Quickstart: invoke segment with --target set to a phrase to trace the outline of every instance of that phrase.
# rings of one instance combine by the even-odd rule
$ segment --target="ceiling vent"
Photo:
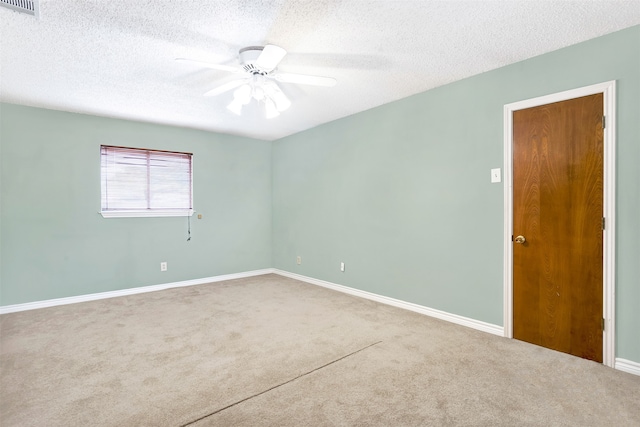
[[[39,0],[0,0],[0,6],[5,7],[18,12],[28,14],[36,17],[37,19],[39,16]]]

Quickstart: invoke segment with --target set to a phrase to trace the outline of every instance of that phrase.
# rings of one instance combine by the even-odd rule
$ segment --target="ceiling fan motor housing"
[[[263,46],[249,46],[239,50],[239,58],[241,63],[244,70],[249,73],[255,75],[264,75],[268,74],[268,72],[259,68],[255,64],[257,60],[261,54],[264,48]]]

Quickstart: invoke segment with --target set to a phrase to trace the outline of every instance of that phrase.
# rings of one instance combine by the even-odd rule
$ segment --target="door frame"
[[[603,365],[614,368],[615,360],[615,241],[616,217],[615,213],[616,119],[615,110],[616,80],[601,83],[504,105],[504,270],[503,274],[504,292],[504,337],[513,338],[513,244],[511,240],[513,233],[513,160],[512,146],[513,142],[513,113],[519,110],[591,95],[603,92],[604,101],[603,112],[605,118],[604,141],[603,213],[605,220],[605,228],[603,232],[603,313],[605,328],[603,334]]]

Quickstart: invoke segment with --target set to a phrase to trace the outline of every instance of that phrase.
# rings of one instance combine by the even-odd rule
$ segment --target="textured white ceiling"
[[[40,19],[0,7],[0,100],[4,102],[148,122],[162,123],[272,140],[467,77],[640,23],[640,1],[453,1],[207,0],[40,0]],[[262,110],[252,103],[239,118],[225,108],[233,96],[233,91],[217,97],[202,97],[203,93],[237,76],[173,59],[183,57],[224,64],[236,64],[238,48],[269,43],[279,45],[289,52],[278,68],[283,71],[336,77],[338,84],[331,88],[279,83],[283,91],[294,101],[292,107],[275,119],[265,120]]]

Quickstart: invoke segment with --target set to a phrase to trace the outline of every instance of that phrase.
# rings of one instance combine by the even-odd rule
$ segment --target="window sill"
[[[104,211],[98,212],[105,218],[116,218],[139,217],[169,217],[188,216],[192,216],[194,212],[193,208],[188,210],[148,210],[126,211]]]

